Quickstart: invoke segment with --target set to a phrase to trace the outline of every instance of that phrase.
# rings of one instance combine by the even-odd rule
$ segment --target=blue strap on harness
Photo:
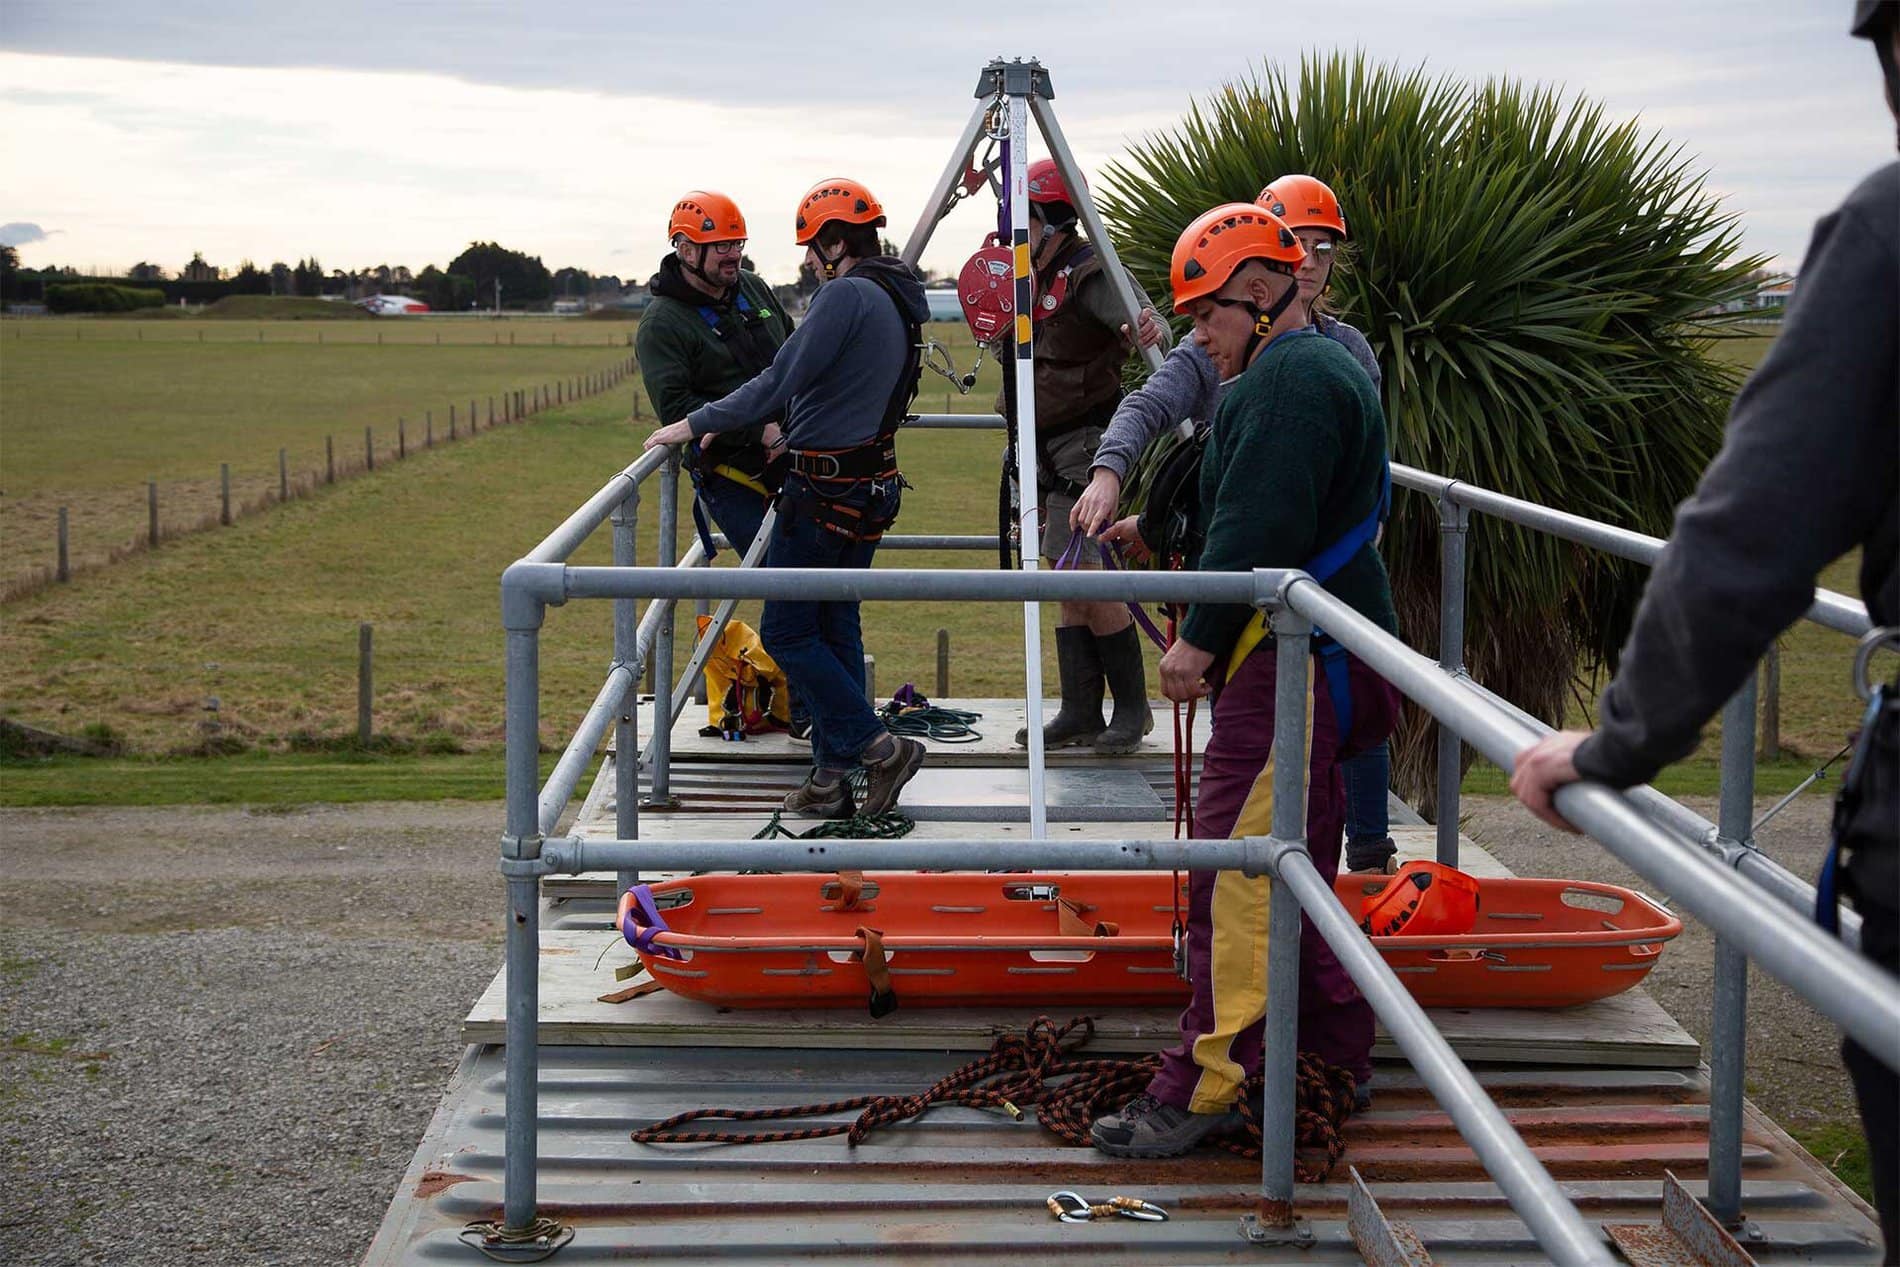
[[[1373,541],[1389,513],[1391,494],[1390,461],[1383,469],[1381,496],[1372,512],[1308,563],[1304,570],[1322,584],[1341,569],[1359,550]],[[1354,718],[1347,653],[1343,646],[1316,628],[1313,645],[1326,678],[1338,728],[1338,743],[1343,745],[1351,734]]]

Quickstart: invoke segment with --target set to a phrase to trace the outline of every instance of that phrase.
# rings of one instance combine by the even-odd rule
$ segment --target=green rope
[[[850,839],[896,839],[908,835],[915,826],[913,820],[892,810],[878,815],[854,815],[848,818],[823,821],[802,832],[793,831],[782,824],[782,810],[774,810],[766,824],[752,839],[790,838],[797,839],[845,838]],[[845,777],[854,801],[862,797],[868,780],[868,771],[860,767],[849,772]]]
[[[943,743],[971,743],[980,741],[983,736],[970,724],[981,718],[982,713],[946,708],[932,705],[899,711],[888,706],[881,712],[881,719],[890,733]]]

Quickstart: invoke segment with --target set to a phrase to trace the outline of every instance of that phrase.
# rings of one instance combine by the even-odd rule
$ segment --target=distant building
[[[1796,278],[1791,275],[1784,275],[1765,282],[1756,292],[1753,306],[1758,309],[1783,307],[1791,299],[1796,283]]]
[[[220,279],[220,270],[204,261],[200,253],[194,253],[191,262],[178,272],[180,280],[190,282],[214,282]]]

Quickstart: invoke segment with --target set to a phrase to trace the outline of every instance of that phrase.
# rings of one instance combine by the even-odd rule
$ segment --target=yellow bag
[[[788,728],[791,716],[788,680],[763,647],[758,634],[742,621],[730,620],[713,647],[705,666],[710,724],[701,732],[705,734],[737,733],[756,734]],[[702,638],[713,618],[703,615],[697,617],[699,634]]]

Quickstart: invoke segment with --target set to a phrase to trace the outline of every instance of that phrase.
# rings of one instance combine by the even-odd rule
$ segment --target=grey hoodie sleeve
[[[856,288],[826,283],[813,297],[805,319],[779,349],[771,365],[724,397],[693,411],[686,419],[695,437],[747,428],[783,412],[790,399],[834,363],[860,311]]]
[[[1342,346],[1367,373],[1376,389],[1382,389],[1382,375],[1380,367],[1364,335],[1349,323],[1329,318],[1324,321],[1323,332]]]
[[[1203,347],[1191,338],[1175,346],[1143,384],[1119,403],[1094,456],[1092,467],[1104,467],[1126,482],[1129,470],[1152,441],[1185,418],[1203,420],[1211,413],[1218,391],[1218,373]]]
[[[1582,776],[1621,788],[1644,781],[1694,748],[1702,728],[1751,673],[1772,640],[1811,605],[1816,574],[1848,550],[1863,543],[1876,573],[1891,573],[1895,549],[1896,494],[1900,489],[1900,414],[1896,383],[1900,359],[1900,164],[1875,173],[1840,209],[1818,223],[1781,334],[1735,401],[1722,450],[1677,518],[1672,536],[1652,574],[1616,675],[1602,698],[1598,730],[1577,749],[1573,762]],[[1877,625],[1884,616],[1864,569],[1863,586]]]

